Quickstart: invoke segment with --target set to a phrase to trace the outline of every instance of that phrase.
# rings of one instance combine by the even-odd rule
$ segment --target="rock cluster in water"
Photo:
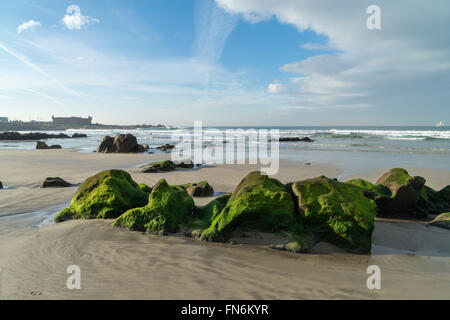
[[[142,153],[148,149],[140,144],[139,145],[135,136],[131,134],[117,134],[114,138],[109,136],[105,136],[100,144],[97,149],[97,152],[106,153]]]
[[[42,150],[57,149],[61,149],[63,148],[59,145],[53,145],[49,146],[44,142],[38,141],[36,145],[36,149],[38,150]]]
[[[252,172],[245,177],[232,193],[220,196],[204,206],[195,207],[192,196],[211,194],[215,191],[206,181],[178,186],[169,185],[163,178],[153,188],[135,183],[127,172],[116,170],[108,170],[86,180],[79,188],[69,207],[60,212],[55,219],[57,222],[69,219],[115,218],[114,226],[153,233],[164,234],[184,229],[188,235],[207,241],[225,241],[231,237],[233,233],[246,230],[275,233],[285,238],[286,243],[275,248],[300,252],[308,252],[316,243],[325,241],[354,252],[370,252],[375,216],[401,216],[411,218],[423,217],[424,213],[450,211],[448,192],[450,186],[438,192],[426,187],[424,178],[412,177],[403,169],[393,169],[384,175],[376,185],[361,179],[342,182],[322,176],[312,179],[286,184],[257,172]],[[437,226],[448,225],[450,214],[444,214],[432,223]]]
[[[26,133],[22,134],[18,132],[2,132],[4,133],[0,133],[0,140],[34,140],[57,139],[61,139],[80,138],[84,138],[88,136],[84,134],[75,133],[71,136],[62,133],[58,134],[50,134],[37,132],[31,133]]]

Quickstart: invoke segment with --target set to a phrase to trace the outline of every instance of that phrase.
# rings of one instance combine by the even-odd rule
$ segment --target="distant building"
[[[64,125],[91,125],[92,123],[92,117],[85,118],[75,117],[56,117],[52,116],[53,124]]]
[[[8,123],[9,121],[8,117],[0,117],[0,123]]]

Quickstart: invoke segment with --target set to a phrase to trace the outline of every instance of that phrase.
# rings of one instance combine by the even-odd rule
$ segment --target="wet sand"
[[[72,221],[54,225],[50,222],[55,213],[70,200],[76,188],[40,190],[36,188],[47,176],[59,176],[72,183],[80,183],[86,178],[102,169],[115,168],[127,168],[137,182],[152,185],[164,176],[172,185],[207,179],[217,192],[230,192],[248,172],[256,170],[256,166],[237,165],[206,167],[195,170],[180,170],[168,173],[143,174],[132,168],[144,163],[164,159],[168,155],[110,155],[76,152],[72,150],[52,151],[0,151],[0,177],[4,184],[13,188],[0,191],[0,236],[0,299],[390,299],[450,299],[450,231],[412,222],[377,221],[373,239],[372,255],[356,255],[344,253],[330,253],[326,243],[318,246],[315,254],[297,254],[279,251],[262,246],[203,243],[193,239],[180,236],[163,237],[128,231],[110,226],[112,221]],[[307,166],[300,163],[282,162],[280,172],[275,177],[284,182],[299,180],[324,174],[330,177],[341,175],[346,170],[329,164]],[[450,173],[409,168],[411,174],[424,175],[431,187],[439,188],[450,183]],[[382,272],[382,289],[373,291],[366,288],[366,267],[373,264],[379,265]],[[68,290],[66,268],[70,265],[78,265],[81,269],[81,290]],[[362,177],[375,181],[381,174],[374,172]],[[199,205],[208,202],[211,198],[195,199]]]

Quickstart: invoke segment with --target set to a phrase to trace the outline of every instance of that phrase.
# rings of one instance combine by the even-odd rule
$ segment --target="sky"
[[[0,115],[11,119],[49,121],[52,116],[92,116],[95,122],[107,124],[162,124],[178,126],[192,126],[196,119],[208,126],[226,126],[405,125],[434,125],[439,121],[450,124],[450,2],[446,0],[427,1],[423,0],[341,0],[153,0],[149,1],[89,0],[17,0],[0,2]],[[369,29],[367,8],[375,3],[380,9],[381,29]]]

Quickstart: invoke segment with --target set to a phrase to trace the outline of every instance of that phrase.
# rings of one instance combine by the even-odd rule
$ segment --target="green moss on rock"
[[[205,240],[219,240],[239,227],[262,231],[275,232],[282,230],[300,228],[300,223],[296,216],[294,202],[291,195],[286,191],[282,183],[258,172],[252,172],[244,178],[232,194],[227,204],[223,210],[213,218],[211,226],[203,231],[201,238]]]
[[[141,166],[141,172],[146,173],[154,173],[162,171],[166,172],[175,170],[178,166],[173,162],[169,160],[165,160],[165,161],[156,162],[147,164],[143,166]]]
[[[203,206],[196,207],[195,213],[195,217],[199,219],[208,221],[209,223],[224,209],[228,202],[231,196],[231,194],[226,194],[221,196],[220,196]]]
[[[448,229],[450,230],[450,212],[448,212],[440,215],[435,219],[429,223],[430,225],[443,228]]]
[[[204,197],[211,196],[214,194],[214,190],[212,186],[206,181],[200,181],[202,182],[194,183],[190,183],[182,185],[181,185],[188,193],[190,195],[193,197]]]
[[[170,186],[163,178],[154,186],[147,206],[140,208],[136,208],[129,210],[116,219],[114,225],[127,228],[131,230],[148,231],[146,232],[157,233],[176,232],[181,224],[186,224],[191,217],[194,207],[194,202],[184,189],[178,186]]]
[[[131,177],[127,172],[120,170],[106,170],[95,175],[84,181],[78,189],[71,202],[70,206],[58,213],[55,219],[56,222],[72,219],[99,219],[116,218],[128,209],[143,206],[147,203],[149,193],[142,189]]]
[[[376,196],[391,197],[391,193],[390,189],[383,185],[375,185],[370,182],[363,179],[353,179],[346,182],[353,185],[354,185],[366,190],[373,192]]]
[[[365,196],[365,190],[358,186],[352,184],[339,182],[322,176],[321,177],[293,183],[288,186],[296,198],[298,204],[298,208],[304,220],[305,226],[309,232],[325,237],[327,241],[333,242],[342,246],[360,249],[362,251],[366,252],[370,251],[372,234],[374,227],[374,218],[376,210],[376,206],[375,202]]]

